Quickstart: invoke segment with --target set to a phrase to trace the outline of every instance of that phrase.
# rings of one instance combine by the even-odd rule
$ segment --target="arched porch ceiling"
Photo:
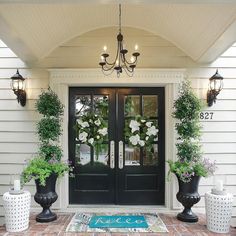
[[[64,3],[60,1],[48,4],[32,4],[33,1],[23,1],[19,4],[11,4],[15,1],[9,1],[12,3],[0,4],[0,38],[20,56],[24,60],[29,63],[36,61],[41,61],[45,58],[56,48],[69,40],[85,33],[99,28],[116,26],[118,22],[118,8],[117,4],[81,4],[75,1],[69,1],[69,3]],[[146,4],[142,0],[140,4],[124,4],[122,12],[122,26],[142,29],[151,32],[155,35],[158,35],[174,44],[195,61],[200,62],[209,62],[213,60],[235,41],[236,29],[236,4],[174,4],[172,3]]]
[[[37,67],[56,68],[94,68],[99,67],[100,56],[103,51],[103,46],[107,45],[107,51],[111,56],[107,59],[112,63],[116,54],[117,46],[117,42],[116,37],[118,32],[117,27],[108,27],[91,31],[76,37],[61,45],[55,49],[48,55],[37,63]],[[147,31],[128,27],[122,27],[122,33],[124,36],[124,42],[125,48],[129,51],[126,58],[130,59],[131,55],[134,51],[135,44],[138,44],[141,55],[138,62],[138,67],[141,68],[173,68],[193,66],[195,64],[193,60],[180,49],[170,42],[162,38]]]

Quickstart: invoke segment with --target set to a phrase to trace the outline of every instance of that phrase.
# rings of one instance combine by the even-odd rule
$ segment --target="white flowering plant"
[[[77,119],[76,126],[76,139],[83,144],[86,144],[90,146],[97,147],[101,144],[107,139],[108,131],[107,124],[103,118],[99,115],[92,113],[88,113]]]
[[[158,141],[158,131],[159,133],[157,122],[153,120],[151,120],[146,117],[138,115],[133,119],[132,119],[126,124],[125,129],[125,134],[126,140],[131,146],[138,147],[145,147],[147,151],[151,151],[153,143],[157,141]]]

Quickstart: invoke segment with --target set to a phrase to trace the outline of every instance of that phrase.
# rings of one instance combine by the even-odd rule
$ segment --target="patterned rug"
[[[72,219],[68,226],[67,227],[66,232],[106,232],[110,233],[115,232],[133,232],[154,233],[164,233],[168,232],[168,231],[165,225],[161,219],[157,214],[151,213],[137,213],[133,214],[115,213],[117,214],[111,213],[77,213]],[[128,216],[132,215],[139,216],[144,216],[148,225],[148,228],[90,228],[89,225],[90,220],[92,216],[97,216],[104,215],[111,216],[120,215]]]

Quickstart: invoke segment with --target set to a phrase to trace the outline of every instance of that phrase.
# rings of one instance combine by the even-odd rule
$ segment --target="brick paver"
[[[70,213],[58,213],[58,218],[56,221],[49,223],[39,223],[35,221],[35,214],[31,214],[29,227],[28,230],[18,233],[9,233],[5,231],[5,227],[3,226],[0,227],[0,236],[15,236],[19,235],[30,236],[111,236],[168,236],[213,236],[236,236],[236,228],[231,228],[230,233],[226,234],[219,234],[213,233],[207,230],[206,225],[205,217],[203,214],[199,214],[199,222],[195,223],[185,223],[177,220],[175,214],[160,214],[161,218],[165,224],[169,232],[170,233],[108,233],[66,233],[65,230],[67,226],[74,214]]]

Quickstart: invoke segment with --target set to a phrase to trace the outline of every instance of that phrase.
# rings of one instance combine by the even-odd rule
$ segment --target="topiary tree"
[[[49,87],[49,89],[41,93],[36,103],[36,109],[42,116],[41,120],[37,124],[37,132],[40,142],[39,152],[37,157],[31,160],[26,168],[22,174],[22,182],[24,183],[28,182],[32,179],[39,180],[41,185],[45,185],[46,179],[53,173],[57,175],[58,177],[63,175],[66,172],[70,170],[68,163],[61,162],[62,154],[62,150],[58,143],[62,131],[61,126],[61,119],[60,117],[63,113],[63,106],[58,97],[56,93],[54,93]]]
[[[40,142],[41,140],[40,147],[40,155],[47,161],[51,160],[55,160],[60,161],[62,156],[62,151],[59,146],[55,144],[55,141],[58,141],[59,137],[61,134],[61,126],[60,117],[63,113],[63,106],[58,97],[50,88],[48,90],[43,92],[39,97],[36,103],[36,110],[44,117],[37,123],[37,132],[39,136]]]
[[[215,170],[215,163],[211,163],[209,160],[202,157],[201,145],[199,144],[201,133],[201,128],[200,124],[199,115],[203,108],[203,104],[200,99],[197,98],[192,89],[189,81],[184,81],[180,87],[179,95],[178,99],[174,103],[174,108],[173,117],[178,120],[175,127],[178,134],[178,137],[176,145],[177,149],[177,161],[168,161],[170,168],[170,172],[174,173],[184,182],[189,182],[193,176],[201,176],[206,177],[212,174]]]

